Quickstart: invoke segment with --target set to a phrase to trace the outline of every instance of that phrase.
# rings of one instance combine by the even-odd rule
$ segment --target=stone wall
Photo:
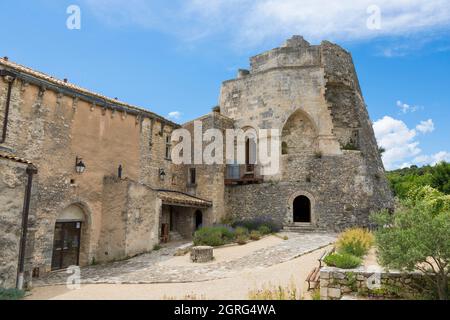
[[[138,254],[151,251],[155,244],[159,243],[159,223],[161,207],[161,202],[157,196],[157,192],[144,185],[132,181],[128,179],[119,179],[116,177],[106,177],[103,198],[102,227],[97,257],[100,262],[115,260],[119,260],[134,256]]]
[[[17,163],[7,159],[0,158],[0,208],[1,212],[0,219],[0,288],[14,288],[16,284],[21,227],[24,198],[27,182],[26,169],[26,165]]]
[[[347,270],[330,267],[323,267],[320,272],[320,294],[321,300],[337,300],[342,298],[346,294],[357,294],[363,296],[372,296],[378,298],[383,298],[388,299],[393,298],[412,297],[422,293],[426,287],[423,275],[419,273],[406,273],[395,271],[388,272],[384,271],[375,272],[367,270],[363,267],[352,270]]]
[[[314,226],[320,229],[338,231],[357,225],[364,226],[368,225],[368,212],[381,210],[385,204],[373,196],[378,192],[372,178],[366,169],[361,151],[344,151],[343,156],[325,156],[319,157],[306,155],[302,156],[293,156],[287,155],[282,157],[283,166],[287,169],[283,172],[283,177],[281,181],[272,181],[260,184],[228,186],[226,195],[227,213],[236,219],[263,217],[270,217],[281,225],[292,224],[293,213],[292,206],[294,198],[300,195],[306,195],[311,201],[312,221]]]

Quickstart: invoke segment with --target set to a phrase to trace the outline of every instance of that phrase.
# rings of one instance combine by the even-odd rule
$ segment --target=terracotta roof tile
[[[134,110],[146,113],[153,117],[158,118],[176,127],[179,125],[169,120],[146,109],[129,104],[115,99],[110,98],[78,86],[74,84],[53,77],[42,72],[37,71],[28,67],[12,62],[4,58],[0,58],[0,64],[8,68],[14,69],[16,71],[21,72],[62,87],[67,88],[86,95],[95,97],[113,105],[117,105]]]
[[[208,207],[212,206],[212,202],[207,200],[201,199],[184,193],[175,191],[167,190],[159,190],[158,195],[160,199],[168,204],[174,204],[187,205],[203,207]]]

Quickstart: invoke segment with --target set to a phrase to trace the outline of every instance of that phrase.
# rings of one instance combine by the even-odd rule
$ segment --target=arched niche
[[[297,154],[314,153],[318,147],[318,130],[312,118],[304,111],[300,109],[298,109],[290,115],[283,126],[281,141],[283,148],[283,154]]]

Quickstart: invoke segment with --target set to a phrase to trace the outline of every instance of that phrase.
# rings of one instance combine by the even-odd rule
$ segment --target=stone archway
[[[53,246],[52,249],[52,256],[51,269],[54,270],[64,269],[72,265],[88,265],[90,229],[90,222],[88,212],[82,204],[71,204],[60,212],[55,222]]]
[[[305,195],[300,195],[294,199],[292,208],[293,218],[293,222],[296,223],[311,223],[311,203],[308,197],[304,196]]]
[[[300,191],[296,192],[289,197],[286,211],[285,222],[288,224],[300,223],[307,224],[316,225],[318,221],[315,210],[315,199],[313,195],[304,191]]]

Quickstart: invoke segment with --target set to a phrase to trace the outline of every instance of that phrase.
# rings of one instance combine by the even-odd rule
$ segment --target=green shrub
[[[235,237],[235,232],[231,227],[219,225],[214,226],[203,227],[195,232],[193,242],[195,246],[201,245],[216,246],[220,246],[229,243],[233,241]]]
[[[23,298],[25,294],[26,293],[22,290],[14,289],[8,289],[0,288],[0,300],[19,300]]]
[[[237,237],[244,236],[248,236],[249,232],[249,230],[247,228],[243,227],[237,227],[235,230],[235,236]]]
[[[158,250],[162,249],[162,246],[158,244],[155,244],[153,248],[154,251],[158,251]]]
[[[353,255],[345,253],[335,253],[327,256],[324,260],[325,263],[329,266],[345,269],[352,269],[357,267],[361,265],[362,261],[362,259]]]
[[[248,239],[249,238],[245,235],[240,235],[236,237],[236,242],[240,245],[245,245],[247,243]]]
[[[266,235],[271,233],[273,231],[266,225],[261,225],[258,229],[259,233],[262,235]]]
[[[350,229],[342,233],[339,237],[336,244],[338,252],[345,253],[359,257],[363,257],[374,243],[374,236],[368,231],[364,229],[360,228],[353,228],[355,229]]]
[[[250,239],[256,241],[256,240],[260,240],[261,236],[261,233],[259,231],[255,231],[255,230],[251,232],[250,235]]]
[[[254,230],[259,230],[260,227],[263,226],[267,227],[270,231],[269,233],[277,232],[282,229],[280,228],[282,227],[279,223],[275,222],[272,218],[268,217],[259,217],[257,218],[249,219],[238,221],[236,221],[233,225],[233,227],[240,227],[238,226],[244,227],[251,231]]]

